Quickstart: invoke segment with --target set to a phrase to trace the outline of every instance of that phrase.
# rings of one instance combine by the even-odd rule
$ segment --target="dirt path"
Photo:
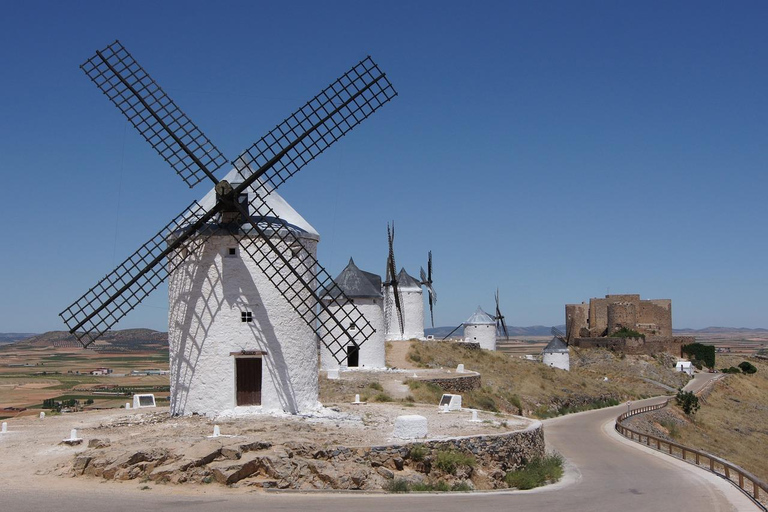
[[[407,358],[407,354],[413,342],[409,341],[389,341],[386,353],[386,363],[388,367],[392,368],[409,369],[416,368]]]

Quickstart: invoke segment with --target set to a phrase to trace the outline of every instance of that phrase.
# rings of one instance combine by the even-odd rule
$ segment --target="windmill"
[[[542,351],[542,361],[545,365],[569,371],[569,356],[568,343],[566,335],[556,328],[552,326],[551,331],[553,338]]]
[[[325,346],[320,346],[321,369],[337,369],[344,364],[348,367],[386,368],[385,353],[385,337],[382,281],[379,275],[361,270],[350,257],[349,263],[334,280],[337,285],[351,301],[341,305],[341,309],[357,307],[374,328],[375,332],[363,345],[348,343],[345,361],[339,362]],[[336,290],[331,290],[323,294],[322,300],[331,303],[328,311],[320,314],[324,316],[330,313],[337,314],[338,305],[330,302]],[[356,325],[349,324],[347,329],[354,337],[361,335]]]
[[[499,292],[497,288],[495,296],[495,301],[496,305],[495,316],[488,314],[479,306],[473,314],[466,321],[455,328],[444,337],[443,340],[447,339],[460,328],[464,326],[464,335],[463,339],[465,342],[478,343],[481,348],[489,350],[496,350],[496,341],[503,331],[505,338],[508,338],[508,333],[503,314],[501,312],[499,302]]]
[[[316,335],[323,333],[322,341],[337,360],[345,357],[348,343],[363,344],[375,331],[356,307],[339,308],[321,318],[320,312],[328,312],[330,305],[350,302],[315,258],[318,235],[277,193],[276,189],[353,128],[398,94],[370,56],[362,60],[232,161],[233,168],[221,181],[214,175],[228,160],[134,59],[118,40],[85,61],[81,68],[190,188],[208,178],[215,186],[203,200],[188,207],[109,274],[59,315],[85,348],[113,326],[169,277],[169,339],[171,362],[171,409],[173,414],[210,413],[227,406],[260,405],[293,413],[315,407],[317,400]],[[335,290],[331,301],[319,301],[319,290]],[[351,323],[362,333],[353,337],[347,330]],[[219,386],[233,385],[228,394]]]
[[[393,223],[387,225],[388,245],[389,252],[387,260],[386,279],[383,283],[385,300],[385,310],[386,340],[397,340],[424,339],[424,310],[422,286],[422,282],[409,275],[403,267],[397,273],[394,252],[394,240],[395,232]]]
[[[421,285],[426,286],[428,293],[428,298],[430,313],[431,325],[434,329],[434,320],[433,307],[437,300],[437,296],[433,286],[432,271],[432,252],[428,251],[428,261],[427,265],[428,269],[426,274],[422,266],[420,270]]]

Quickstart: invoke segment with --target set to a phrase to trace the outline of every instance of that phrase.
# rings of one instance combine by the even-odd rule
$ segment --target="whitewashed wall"
[[[383,306],[383,300],[379,298],[354,298],[354,303],[363,315],[376,331],[371,338],[360,346],[359,355],[359,367],[372,368],[385,368],[385,336]],[[339,368],[339,363],[322,342],[320,346],[321,364],[322,369],[332,369]],[[355,340],[359,342],[362,338],[359,330],[353,331]],[[328,317],[324,310],[321,314],[321,321]],[[349,310],[349,305],[341,306],[341,310]],[[332,312],[340,306],[330,306]],[[340,327],[330,333],[336,335]],[[344,316],[343,312],[338,316]]]
[[[555,352],[553,353],[545,352],[542,357],[543,363],[548,366],[557,368],[569,371],[569,352]]]
[[[482,349],[491,350],[496,350],[496,326],[494,322],[493,324],[465,324],[464,329],[464,341],[467,342],[479,343]]]
[[[424,302],[421,287],[398,287],[398,291],[400,295],[403,317],[403,333],[401,334],[399,321],[395,304],[394,295],[391,285],[385,288],[385,312],[386,334],[385,336],[387,340],[399,340],[424,339]]]
[[[230,352],[265,350],[262,366],[262,405],[252,411],[284,411],[292,414],[307,412],[318,408],[318,374],[316,337],[313,331],[258,268],[255,262],[241,251],[230,235],[211,237],[201,249],[187,259],[169,278],[169,328],[171,395],[171,412],[175,415],[201,414],[214,415],[235,410],[235,359]],[[301,240],[309,253],[316,254],[317,239],[306,238]],[[241,322],[241,311],[252,311],[253,323]],[[227,256],[229,247],[237,247],[237,257]],[[299,254],[293,261],[297,265],[303,255]]]

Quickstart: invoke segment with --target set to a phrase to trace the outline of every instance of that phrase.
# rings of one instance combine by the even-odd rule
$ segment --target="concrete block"
[[[425,417],[418,415],[403,415],[396,418],[394,427],[393,436],[394,438],[405,439],[416,439],[425,438],[428,433],[427,419]]]

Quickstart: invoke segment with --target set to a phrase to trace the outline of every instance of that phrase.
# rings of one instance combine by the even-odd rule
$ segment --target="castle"
[[[639,294],[623,294],[621,295],[607,295],[603,298],[591,298],[589,303],[573,304],[566,304],[566,338],[571,346],[588,348],[601,347],[633,354],[653,354],[664,351],[680,357],[683,345],[695,342],[695,338],[690,336],[672,336],[672,311],[670,299],[641,300]],[[643,336],[635,337],[615,337],[611,335],[623,329],[635,331]]]

